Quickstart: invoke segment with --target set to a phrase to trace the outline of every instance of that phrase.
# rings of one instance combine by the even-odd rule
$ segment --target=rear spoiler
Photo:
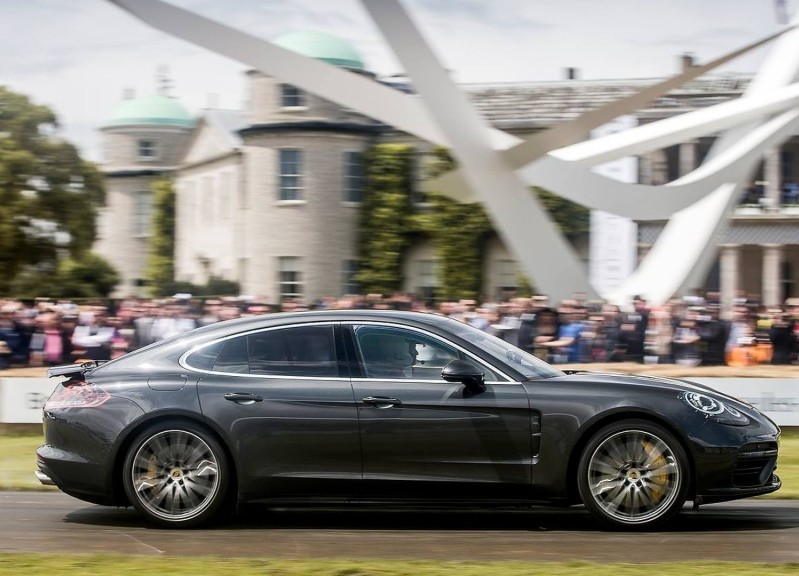
[[[89,361],[78,364],[71,364],[56,366],[47,369],[47,374],[48,378],[59,376],[66,376],[71,379],[75,378],[79,378],[83,376],[89,371],[103,364],[108,361],[93,360],[95,361]]]

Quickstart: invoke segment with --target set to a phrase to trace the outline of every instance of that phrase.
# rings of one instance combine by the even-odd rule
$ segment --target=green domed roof
[[[110,126],[119,125],[162,125],[186,127],[193,127],[195,122],[187,110],[175,99],[159,95],[151,95],[127,100],[121,103],[116,109],[106,124]]]
[[[346,41],[334,35],[316,31],[305,31],[284,35],[276,39],[274,43],[286,49],[342,67],[359,70],[365,70],[364,64],[356,50]]]

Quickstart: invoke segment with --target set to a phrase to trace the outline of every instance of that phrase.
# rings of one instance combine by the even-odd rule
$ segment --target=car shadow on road
[[[250,503],[240,507],[239,512],[200,528],[208,530],[284,530],[441,531],[583,531],[594,532],[607,530],[581,506],[569,508],[555,508],[539,507],[527,509],[465,509],[457,510],[349,507],[329,508],[309,508],[279,507],[258,503]],[[781,530],[799,527],[799,506],[774,505],[764,501],[761,505],[713,507],[708,505],[697,512],[688,507],[660,532],[723,532]],[[90,506],[68,513],[63,521],[70,523],[112,527],[159,529],[151,526],[133,508],[117,508],[98,506]]]

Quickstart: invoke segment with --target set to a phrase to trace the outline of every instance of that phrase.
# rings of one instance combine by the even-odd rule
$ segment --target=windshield
[[[564,373],[529,353],[501,339],[463,323],[453,321],[459,326],[452,331],[458,336],[474,344],[492,356],[502,364],[509,365],[528,378],[550,378],[564,375]]]

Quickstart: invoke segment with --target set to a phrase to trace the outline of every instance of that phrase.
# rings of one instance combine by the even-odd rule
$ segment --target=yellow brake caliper
[[[651,490],[651,497],[654,504],[657,504],[662,498],[664,494],[664,488],[668,482],[667,461],[662,452],[660,455],[649,464],[648,468],[658,470],[656,473],[650,473],[649,478],[652,485]],[[643,440],[642,445],[646,454],[652,454],[655,447],[650,441]]]

